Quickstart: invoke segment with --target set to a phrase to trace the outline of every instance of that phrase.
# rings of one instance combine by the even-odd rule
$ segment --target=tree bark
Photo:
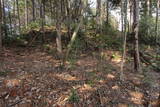
[[[16,0],[17,10],[18,17],[18,21],[19,27],[18,25],[19,31],[20,34],[21,28],[20,17],[19,6],[19,2],[20,1]]]
[[[33,21],[35,21],[36,20],[35,15],[35,0],[32,0],[32,13]]]
[[[11,13],[11,9],[10,11],[9,6],[8,4],[9,13],[8,11],[9,19],[9,23],[10,27],[9,29],[11,36],[12,34],[12,22]]]
[[[97,0],[96,14],[97,28],[97,32],[101,31],[99,32],[101,32],[102,28],[102,24],[101,15],[101,7],[102,1],[101,0]]]
[[[7,30],[6,17],[5,4],[4,0],[2,0],[2,4],[3,10],[2,8],[3,12],[2,11],[3,15],[2,16],[3,20],[3,24],[4,28],[3,26],[5,36],[9,35],[7,34]]]
[[[106,8],[107,14],[106,19],[108,25],[109,23],[109,2],[110,1],[106,0]]]
[[[139,36],[138,31],[139,33],[139,0],[133,0],[133,9],[134,7],[133,12],[133,27],[134,41],[134,52],[135,50],[134,57],[134,70],[137,72],[141,72],[141,70],[142,72],[140,63],[139,48],[138,34]]]
[[[158,27],[159,14],[159,10],[160,0],[157,0],[157,4],[156,13],[156,26],[155,26],[156,38],[158,35],[158,29],[159,25]],[[156,40],[156,42],[157,42],[157,41]]]
[[[120,80],[123,80],[124,79],[123,74],[123,70],[125,69],[123,69],[125,61],[126,55],[126,49],[127,35],[127,12],[128,8],[127,10],[128,4],[128,0],[125,0],[124,5],[124,15],[125,13],[124,22],[124,40],[123,49],[123,53],[122,57],[123,55],[122,59],[121,68]]]
[[[25,0],[25,27],[27,27],[28,23],[28,0]]]
[[[156,41],[157,53],[156,58],[158,58],[158,50],[159,52],[158,48],[159,49],[158,45],[159,39],[158,35],[159,31],[158,32],[159,26],[158,25],[159,21],[158,23],[159,17],[159,10],[160,0],[157,0],[156,14],[156,24],[155,28],[156,36]]]
[[[87,0],[82,0],[82,9],[81,14],[80,21],[73,33],[71,40],[68,46],[68,47],[65,58],[64,59],[63,64],[65,60],[66,61],[68,57],[74,42],[76,40],[77,34],[80,28],[80,27],[83,23],[83,15],[86,9],[86,4],[87,6],[86,1]]]
[[[62,48],[61,35],[61,28],[62,18],[62,14],[61,5],[62,7],[61,2],[58,2],[57,9],[57,17],[56,24],[57,36],[56,40],[57,46],[57,50],[59,54],[62,54]]]
[[[42,0],[41,5],[40,12],[41,22],[42,36],[42,41],[44,44],[45,40],[45,33],[44,29],[45,21],[45,0]]]
[[[133,17],[133,5],[131,4],[133,4],[132,0],[130,0],[129,4],[130,8],[130,16],[129,27],[129,31],[132,32],[132,27],[133,19],[132,15]]]
[[[2,52],[2,25],[1,27],[2,23],[2,5],[1,0],[0,1],[0,52]]]

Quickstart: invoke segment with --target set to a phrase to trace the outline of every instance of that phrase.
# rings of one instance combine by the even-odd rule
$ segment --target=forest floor
[[[45,52],[38,48],[29,49],[21,48],[6,48],[0,57],[0,107],[145,107],[144,105],[148,102],[152,102],[154,105],[159,94],[160,84],[160,74],[153,71],[147,72],[147,75],[143,74],[136,73],[130,70],[131,68],[129,64],[125,69],[125,79],[123,82],[119,80],[120,66],[119,68],[120,62],[118,59],[114,60],[110,59],[111,51],[104,51],[104,52],[108,58],[101,60],[99,60],[97,52],[92,52],[88,54],[83,54],[74,61],[74,63],[67,63],[63,68],[61,65],[61,61],[57,58]]]

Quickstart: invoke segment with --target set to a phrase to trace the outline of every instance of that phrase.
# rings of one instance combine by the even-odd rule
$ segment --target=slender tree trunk
[[[45,15],[46,15],[45,11],[46,9],[46,5],[45,7],[46,3],[45,5],[46,1],[44,0],[43,1],[43,20],[44,26],[46,24],[45,19]]]
[[[33,21],[37,20],[36,19],[35,12],[35,0],[32,0],[32,13]]]
[[[124,0],[121,0],[121,31],[123,33],[121,33],[123,37],[124,27],[124,11],[123,13],[124,9]]]
[[[96,14],[97,28],[97,32],[101,31],[100,32],[101,34],[102,26],[101,13],[101,7],[102,1],[101,0],[97,0]]]
[[[28,26],[29,20],[29,2],[30,1],[26,0],[26,4],[27,2],[26,7],[27,9],[26,16],[27,20],[26,18],[27,22],[27,26]]]
[[[159,10],[160,0],[157,0],[157,4],[156,13],[156,24],[155,28],[156,36],[156,43],[157,51],[157,55],[156,55],[158,59],[158,45],[157,45],[159,41],[159,35],[158,37],[159,30],[158,32],[159,26],[158,27],[159,20],[158,22],[159,18]]]
[[[149,0],[145,1],[147,2],[147,23],[149,23],[151,15],[150,16],[151,7],[150,9],[151,3],[151,1]],[[148,25],[147,30],[147,34],[149,37],[150,31],[150,27]]]
[[[61,5],[62,7],[61,2],[58,2],[57,13],[57,19],[56,24],[57,36],[56,40],[57,46],[57,50],[61,55],[62,53],[62,48],[61,35],[61,28],[62,18],[61,14],[62,15]]]
[[[132,22],[133,18],[132,15],[133,17],[133,9],[132,0],[130,0],[129,4],[130,8],[130,16],[129,27],[129,31],[132,32],[132,26],[133,20]]]
[[[150,4],[149,15],[151,18],[152,16],[152,6],[153,0],[149,0]]]
[[[1,27],[2,23],[2,5],[1,0],[0,1],[0,54],[2,51],[2,25]]]
[[[139,0],[133,0],[133,9],[134,7],[133,14],[133,26],[134,40],[135,40],[134,45],[134,49],[135,53],[134,54],[134,70],[137,72],[141,72],[142,71],[140,63],[139,47],[138,35],[140,34],[138,34],[139,30]]]
[[[106,22],[107,20],[107,24],[109,24],[109,2],[110,1],[106,0],[106,7],[107,15],[106,20],[107,18]]]
[[[14,21],[13,25],[14,23],[14,28],[16,28],[16,0],[14,0],[13,7],[13,12],[14,18],[13,23]]]
[[[124,7],[124,15],[125,13],[124,22],[124,38],[123,51],[123,56],[122,54],[123,58],[122,56],[121,70],[120,79],[123,80],[124,78],[123,77],[123,73],[124,69],[123,69],[126,57],[126,47],[127,33],[127,14],[128,10],[127,12],[128,8],[128,4],[127,6],[128,2],[128,0],[125,0]]]
[[[150,16],[150,0],[145,1],[147,2],[147,16]]]
[[[21,28],[20,17],[19,6],[19,2],[20,1],[16,0],[17,10],[18,17],[18,21],[19,27],[18,25],[19,31],[20,34]]]
[[[27,8],[28,2],[29,1],[25,0],[25,27],[27,27],[28,23],[27,15],[28,13]]]
[[[2,14],[3,12],[2,19],[3,17],[3,22],[4,28],[3,26],[5,36],[7,36],[8,35],[7,30],[6,17],[5,4],[4,0],[2,0],[3,11]]]
[[[50,2],[50,16],[52,20],[53,17],[53,7],[52,0],[48,1]]]
[[[8,12],[9,18],[9,22],[10,28],[9,28],[11,36],[12,34],[12,22],[11,13],[9,7],[9,6],[8,4],[9,14]]]
[[[45,21],[45,7],[44,9],[45,5],[44,7],[45,3],[44,4],[45,0],[42,0],[41,7],[40,11],[41,10],[40,14],[41,13],[40,17],[41,15],[41,21],[42,35],[42,41],[44,44],[45,40],[45,33],[44,29]]]
[[[66,21],[68,21],[67,25],[68,29],[68,36],[70,40],[71,38],[71,11],[70,13],[71,5],[71,1],[69,0],[65,1],[67,2],[67,12],[68,20]]]
[[[156,13],[156,24],[155,28],[156,36],[158,36],[158,29],[159,25],[158,27],[159,14],[159,9],[160,1],[158,0],[157,0],[157,4]]]
[[[68,57],[74,42],[75,42],[77,36],[78,30],[79,32],[80,27],[83,23],[83,14],[85,13],[87,6],[86,8],[87,3],[86,5],[86,0],[82,0],[82,7],[81,14],[80,21],[73,33],[71,40],[68,46],[68,47],[65,58],[64,59],[63,64],[65,60],[66,61]]]

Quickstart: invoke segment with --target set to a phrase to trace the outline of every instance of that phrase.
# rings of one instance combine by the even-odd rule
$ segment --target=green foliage
[[[74,102],[79,102],[79,97],[75,89],[72,89],[71,91],[71,95],[69,97],[69,102],[76,103]]]
[[[27,33],[32,30],[38,29],[39,30],[41,26],[42,21],[41,20],[40,18],[39,20],[33,21],[28,24],[27,27],[25,26],[22,27],[21,32],[23,34]]]
[[[95,38],[98,44],[98,47],[101,48],[107,48],[112,49],[110,48],[115,49],[120,49],[121,47],[121,39],[118,37],[114,35],[97,35],[97,37]],[[101,43],[98,43],[99,42]]]
[[[9,70],[3,70],[5,71],[0,71],[0,77],[5,77],[9,74],[8,73],[12,72]]]
[[[0,72],[0,77],[4,77],[7,76],[8,73],[6,72]]]
[[[155,45],[156,41],[156,40],[157,36],[156,38],[155,25],[156,25],[155,18],[154,17],[144,16],[143,16],[140,21],[139,34],[139,39],[141,44],[151,45]],[[158,34],[158,39],[160,39],[160,34]],[[160,22],[158,23],[159,25],[160,23]],[[160,33],[160,28],[159,31]]]

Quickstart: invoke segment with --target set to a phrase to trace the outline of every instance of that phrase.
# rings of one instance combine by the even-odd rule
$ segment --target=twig
[[[8,107],[12,107],[16,105],[17,104],[18,104],[23,101],[21,100],[23,99],[19,100],[16,102],[8,106]]]

